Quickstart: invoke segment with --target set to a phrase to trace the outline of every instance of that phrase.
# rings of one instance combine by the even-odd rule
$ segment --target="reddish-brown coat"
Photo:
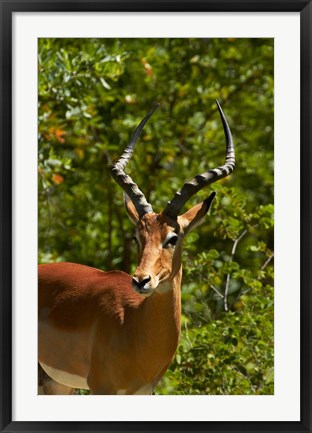
[[[99,394],[113,394],[121,390],[131,394],[147,384],[155,386],[175,354],[179,338],[180,328],[180,298],[179,287],[164,294],[155,293],[147,299],[133,291],[130,276],[120,271],[104,272],[97,269],[72,263],[56,263],[39,266],[39,324],[53,329],[53,339],[48,346],[45,339],[49,333],[39,333],[39,361],[53,368],[86,378],[92,392]],[[79,333],[79,346],[76,347],[75,338]],[[65,333],[68,353],[63,346]]]

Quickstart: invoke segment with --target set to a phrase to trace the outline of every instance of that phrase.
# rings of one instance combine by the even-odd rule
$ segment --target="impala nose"
[[[139,292],[142,292],[148,290],[150,290],[150,287],[148,287],[148,283],[150,282],[151,278],[151,276],[145,276],[141,277],[133,276],[132,280],[133,288]]]

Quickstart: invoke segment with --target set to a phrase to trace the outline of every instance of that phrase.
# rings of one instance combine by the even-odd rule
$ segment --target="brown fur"
[[[123,389],[132,394],[149,382],[155,386],[164,365],[170,364],[177,346],[179,337],[180,295],[174,291],[145,298],[135,292],[131,285],[131,277],[121,272],[103,272],[96,269],[71,263],[55,263],[47,265],[39,265],[39,272],[39,361],[57,369],[86,378],[92,393],[114,394]],[[63,346],[62,331],[73,333],[87,329],[77,346],[74,337]],[[46,333],[40,331],[42,322],[60,330],[60,339],[49,339]]]
[[[137,235],[140,244],[139,265],[135,273],[138,279],[150,274],[151,280],[151,292],[147,298],[135,292],[132,286],[132,277],[120,271],[104,272],[98,269],[73,263],[54,263],[39,266],[39,362],[45,368],[61,374],[62,379],[51,377],[44,390],[47,393],[72,393],[77,379],[86,381],[88,387],[93,394],[139,393],[148,386],[154,387],[165,372],[173,358],[179,341],[181,306],[180,302],[182,238],[188,226],[202,220],[208,209],[202,204],[195,206],[175,222],[162,214],[149,213],[139,219],[132,202],[128,201],[126,205],[130,218],[137,226]],[[179,233],[179,240],[175,247],[164,248],[163,244],[169,232]]]

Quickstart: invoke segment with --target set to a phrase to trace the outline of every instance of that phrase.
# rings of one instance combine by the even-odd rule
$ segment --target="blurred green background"
[[[107,168],[108,164],[117,159],[127,144],[136,127],[157,100],[161,105],[145,127],[127,171],[135,180],[156,212],[160,211],[187,179],[224,163],[225,139],[215,100],[220,101],[231,128],[236,148],[237,165],[233,175],[201,191],[186,204],[186,209],[216,190],[217,196],[205,223],[189,235],[184,245],[182,297],[182,335],[176,358],[156,389],[156,394],[274,394],[273,315],[273,161],[273,79],[274,39],[82,39],[39,39],[38,53],[39,157],[39,262],[72,261],[106,270],[119,269],[131,273],[137,265],[136,247],[132,243],[133,227],[126,215],[123,204],[123,191],[112,181]],[[224,296],[227,281],[228,297]]]

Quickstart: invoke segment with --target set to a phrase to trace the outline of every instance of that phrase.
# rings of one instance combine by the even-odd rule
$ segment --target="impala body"
[[[136,184],[123,170],[131,157],[135,143],[145,124],[156,108],[152,109],[139,125],[126,149],[118,161],[110,167],[112,176],[125,192],[125,205],[130,219],[135,225],[135,236],[139,250],[139,264],[133,276],[120,271],[104,272],[98,269],[74,263],[58,263],[39,265],[39,393],[50,394],[72,394],[75,388],[89,389],[92,394],[151,394],[173,359],[179,342],[181,307],[180,293],[182,273],[181,259],[183,238],[192,229],[202,222],[211,205],[215,193],[183,214],[179,215],[183,206],[190,197],[203,187],[231,173],[235,165],[234,149],[229,128],[221,108],[218,104],[226,139],[226,159],[224,165],[197,176],[185,184],[161,213],[155,213]]]

